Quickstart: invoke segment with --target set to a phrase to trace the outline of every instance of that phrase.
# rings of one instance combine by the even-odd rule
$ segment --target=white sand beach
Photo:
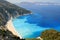
[[[22,40],[22,38],[15,29],[13,25],[12,20],[9,20],[6,25],[7,29],[13,33],[14,35],[19,36]]]
[[[37,39],[44,40],[40,37],[37,37]]]

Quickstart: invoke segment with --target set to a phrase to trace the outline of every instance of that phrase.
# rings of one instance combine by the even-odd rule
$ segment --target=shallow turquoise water
[[[15,28],[20,35],[24,38],[35,38],[39,36],[40,36],[40,31],[41,33],[44,29],[45,30],[50,28],[45,28],[38,26],[36,25],[38,24],[34,24],[26,23],[27,19],[28,16],[24,16],[24,18],[19,18],[21,19],[18,18],[13,20],[13,25],[14,23]]]
[[[13,19],[13,23],[15,27],[15,28],[20,35],[24,38],[35,38],[41,35],[41,34],[44,30],[52,28],[56,30],[60,31],[60,6],[56,6],[50,5],[49,6],[45,6],[35,7],[37,8],[32,7],[30,8],[26,7],[24,8],[28,9],[32,11],[32,14],[27,15],[18,17],[19,18]],[[23,7],[24,7],[24,6],[23,5]]]

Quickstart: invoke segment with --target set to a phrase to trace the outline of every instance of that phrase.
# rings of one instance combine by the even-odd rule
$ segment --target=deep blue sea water
[[[29,7],[27,7],[21,6],[32,11],[32,14],[30,14],[18,17],[14,19],[13,18],[13,23],[17,32],[24,38],[35,38],[41,35],[41,34],[44,30],[53,28],[54,29],[58,31],[60,31],[60,6],[56,5],[57,6],[52,5],[48,5],[47,7],[47,5],[43,5],[43,6]]]

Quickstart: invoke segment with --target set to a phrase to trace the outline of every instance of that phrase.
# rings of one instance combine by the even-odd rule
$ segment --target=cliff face
[[[6,40],[16,40],[14,37],[16,37],[16,36],[13,37],[13,35],[15,34],[13,34],[7,29],[5,25],[6,25],[9,20],[11,20],[11,18],[14,18],[18,16],[26,14],[31,13],[30,11],[23,8],[17,6],[8,2],[4,0],[0,0],[0,35],[1,33],[0,38],[0,40],[3,40],[1,39],[5,40],[5,38],[6,35],[6,37],[7,39]],[[1,32],[6,32],[5,36],[2,36],[2,33]],[[7,36],[6,34],[8,34]],[[10,35],[11,33],[12,35]],[[2,31],[3,30],[5,31]],[[8,30],[8,31],[7,32],[7,30]],[[18,38],[19,37],[17,37],[17,38]]]

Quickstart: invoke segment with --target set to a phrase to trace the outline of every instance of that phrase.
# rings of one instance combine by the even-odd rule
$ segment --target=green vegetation
[[[20,40],[20,38],[12,34],[10,31],[2,29],[2,31],[0,28],[0,40],[11,40],[9,39],[14,40]]]
[[[17,36],[16,36],[8,30],[7,29],[5,25],[6,25],[7,22],[12,18],[14,18],[20,15],[22,15],[27,14],[32,12],[21,7],[19,7],[4,0],[0,0],[0,40],[24,40],[22,39],[21,39]],[[4,30],[5,28],[6,30]]]
[[[14,18],[18,17],[16,16],[27,14],[32,12],[21,7],[15,5],[4,0],[0,0],[0,26],[2,26],[6,24],[9,19],[10,21],[11,17]]]
[[[42,31],[41,38],[43,38],[43,40],[60,40],[60,32],[59,32],[55,30],[51,29],[49,30],[45,30],[43,33]]]

